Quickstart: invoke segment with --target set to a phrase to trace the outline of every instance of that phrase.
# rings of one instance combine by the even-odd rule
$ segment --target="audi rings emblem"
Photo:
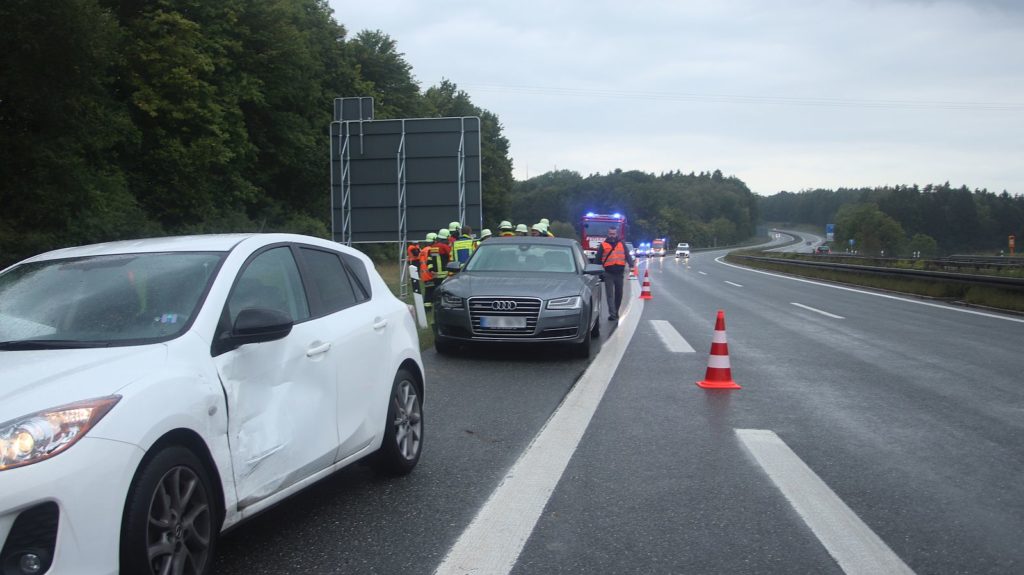
[[[503,300],[498,300],[491,303],[492,310],[499,311],[515,311],[517,308],[517,304],[515,301]]]

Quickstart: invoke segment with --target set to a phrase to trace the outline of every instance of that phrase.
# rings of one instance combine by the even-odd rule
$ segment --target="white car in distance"
[[[682,242],[683,243],[678,243],[675,252],[675,257],[681,257],[690,258],[690,247],[688,243]]]
[[[219,533],[353,462],[370,456],[377,467],[399,475],[414,469],[422,452],[424,379],[416,327],[407,306],[393,296],[366,256],[346,246],[313,237],[283,234],[237,234],[136,240],[64,249],[29,258],[0,272],[0,544],[2,573],[208,573]]]

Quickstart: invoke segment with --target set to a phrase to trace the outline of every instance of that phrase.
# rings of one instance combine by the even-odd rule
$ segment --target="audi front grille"
[[[542,304],[542,300],[535,298],[509,297],[473,297],[468,299],[473,335],[483,337],[518,337],[532,336],[535,332]],[[495,318],[525,318],[525,327],[503,327],[483,326],[483,318],[487,318],[493,322]]]

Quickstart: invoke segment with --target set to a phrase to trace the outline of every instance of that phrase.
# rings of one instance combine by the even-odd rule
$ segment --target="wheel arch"
[[[135,470],[132,482],[133,487],[139,473],[154,456],[164,449],[173,446],[179,446],[189,450],[198,458],[203,465],[212,483],[211,487],[214,491],[214,499],[216,506],[216,522],[218,531],[222,528],[226,513],[225,496],[222,479],[208,447],[200,435],[193,430],[182,428],[178,428],[165,433],[151,445]],[[122,513],[126,513],[128,504],[126,497],[125,509]]]
[[[398,369],[404,369],[410,372],[414,376],[416,385],[420,398],[421,403],[425,402],[424,375],[419,365],[415,360],[408,358],[402,362]]]

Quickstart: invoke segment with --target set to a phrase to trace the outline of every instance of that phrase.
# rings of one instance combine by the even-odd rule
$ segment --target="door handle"
[[[307,350],[306,355],[307,357],[311,357],[327,352],[331,347],[331,343],[328,342],[311,348]]]
[[[380,330],[387,326],[389,320],[385,319],[380,319],[375,322],[372,326],[374,330]]]

